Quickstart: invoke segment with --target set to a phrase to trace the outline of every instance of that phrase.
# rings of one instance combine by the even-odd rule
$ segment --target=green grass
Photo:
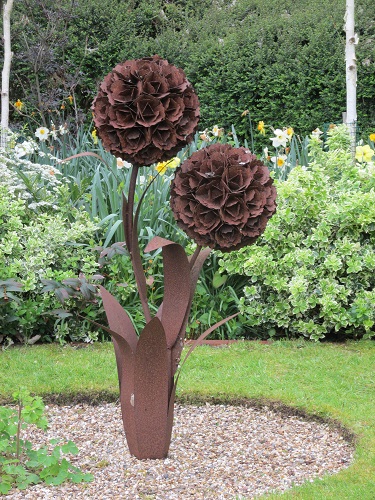
[[[354,464],[340,473],[291,490],[281,496],[286,499],[319,500],[328,499],[375,500],[375,345],[373,341],[350,342],[343,344],[316,344],[300,341],[280,341],[268,345],[254,342],[245,342],[222,348],[200,347],[191,356],[184,367],[179,383],[178,396],[180,401],[196,402],[201,401],[240,401],[250,399],[259,404],[265,403],[281,407],[287,405],[299,411],[340,422],[348,431],[356,435],[356,448]],[[94,401],[98,399],[115,400],[118,396],[118,386],[114,355],[111,344],[98,344],[85,348],[61,347],[57,345],[48,345],[10,349],[0,354],[0,402],[10,401],[12,392],[23,386],[49,400],[67,401],[76,399]],[[277,499],[282,495],[268,495],[266,499]]]

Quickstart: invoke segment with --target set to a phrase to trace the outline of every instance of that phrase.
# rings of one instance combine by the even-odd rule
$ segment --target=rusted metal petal
[[[168,416],[169,400],[168,387],[169,383],[168,364],[168,353],[164,329],[159,319],[155,317],[149,322],[141,333],[137,347],[135,358],[134,393],[134,406],[136,427],[138,443],[138,452],[136,457],[140,459],[149,458],[165,458],[168,445]]]
[[[121,336],[112,334],[112,338],[114,346],[118,372],[120,395],[120,399],[123,424],[126,437],[130,453],[136,456],[138,453],[138,445],[135,421],[134,404],[134,373],[135,355],[129,345]]]
[[[164,279],[164,296],[161,320],[166,336],[168,347],[172,347],[180,333],[186,314],[189,304],[191,292],[190,277],[190,268],[188,259],[182,246],[164,238],[156,237],[151,240],[144,251],[148,252],[162,247],[163,257]]]
[[[127,341],[133,352],[135,352],[138,340],[134,327],[127,313],[119,303],[104,287],[100,286],[100,291],[109,325],[110,329],[117,333]]]
[[[192,256],[192,268],[190,274],[190,297],[188,305],[182,325],[178,336],[176,341],[171,350],[172,370],[171,375],[173,376],[176,371],[178,367],[183,347],[183,343],[185,336],[185,332],[189,317],[191,306],[193,299],[196,286],[200,272],[204,263],[211,251],[210,247],[205,249],[201,250],[197,256],[196,255]]]

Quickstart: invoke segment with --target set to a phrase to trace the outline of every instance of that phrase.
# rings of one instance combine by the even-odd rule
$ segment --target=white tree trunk
[[[9,123],[9,84],[11,61],[12,57],[11,46],[10,23],[10,17],[14,0],[7,0],[4,6],[3,15],[3,28],[4,50],[4,61],[2,73],[1,105],[1,147],[5,147],[7,134],[6,133]]]
[[[354,0],[346,0],[345,26],[346,36],[346,48],[345,52],[346,70],[346,91],[347,95],[346,118],[346,122],[349,128],[351,139],[351,147],[353,159],[354,161],[356,142],[356,127],[357,123],[356,100],[357,65],[355,53],[355,46],[358,42],[358,37],[354,30],[355,30],[354,14],[355,10]]]

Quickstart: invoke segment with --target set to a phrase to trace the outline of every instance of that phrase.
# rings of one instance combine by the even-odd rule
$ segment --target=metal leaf
[[[100,286],[100,291],[109,325],[110,329],[118,334],[128,342],[131,349],[135,352],[138,340],[134,327],[127,313],[119,303],[104,287]]]
[[[168,391],[169,379],[169,366],[168,353],[165,334],[162,324],[158,318],[153,318],[146,326],[142,332],[138,343],[135,357],[134,388],[134,406],[138,443],[138,453],[137,458],[165,458],[168,441],[168,419],[169,397]]]
[[[190,268],[188,259],[182,246],[164,238],[156,237],[151,240],[144,252],[149,252],[162,247],[163,257],[164,279],[164,294],[163,307],[161,315],[161,321],[165,331],[168,347],[172,347],[175,343],[180,333],[190,301],[191,289]]]

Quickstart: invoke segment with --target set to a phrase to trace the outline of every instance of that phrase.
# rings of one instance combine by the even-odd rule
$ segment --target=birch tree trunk
[[[346,48],[345,52],[346,70],[346,93],[347,97],[346,108],[346,122],[349,128],[351,139],[351,148],[353,160],[355,162],[356,134],[357,117],[356,106],[356,93],[357,71],[357,65],[355,53],[355,46],[358,42],[358,37],[354,30],[355,30],[354,14],[355,10],[354,0],[346,0],[345,26],[346,36]]]
[[[11,46],[10,23],[10,17],[14,0],[7,0],[3,9],[3,29],[4,51],[4,60],[2,74],[1,104],[1,147],[5,147],[6,143],[7,131],[9,123],[9,84],[11,61],[12,57]]]

